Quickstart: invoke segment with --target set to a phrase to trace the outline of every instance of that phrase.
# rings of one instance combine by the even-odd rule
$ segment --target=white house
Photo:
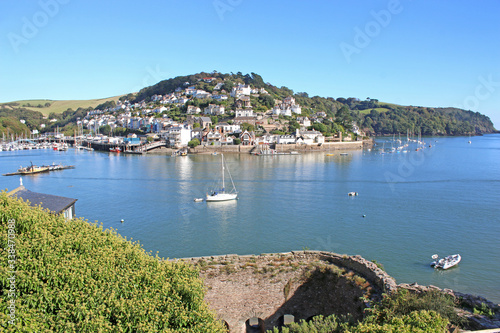
[[[219,123],[215,125],[215,128],[218,130],[222,130],[223,133],[229,133],[227,134],[237,133],[241,133],[241,126],[238,124]]]
[[[318,131],[313,130],[307,131],[301,131],[297,128],[296,133],[297,143],[311,144],[315,144],[324,143],[324,137],[322,133]]]
[[[224,136],[221,132],[220,130],[212,129],[206,134],[206,142],[207,144],[211,144],[220,145],[221,140],[225,137]]]
[[[297,104],[295,104],[291,106],[291,111],[296,114],[300,114],[302,113],[301,111],[301,107]]]
[[[286,106],[283,104],[279,105],[281,106],[275,106],[272,111],[273,115],[277,115],[292,116],[292,112],[290,107]]]
[[[225,113],[225,107],[221,105],[211,104],[209,104],[207,108],[204,109],[204,113],[206,114],[215,115],[221,115]]]
[[[193,97],[200,99],[211,98],[212,95],[210,93],[203,90],[197,90],[193,93]]]
[[[187,114],[197,114],[201,113],[201,109],[200,108],[193,105],[188,105],[187,108]]]
[[[232,88],[231,93],[230,92],[231,97],[239,97],[242,95],[250,96],[251,92],[251,89],[249,85],[245,85],[239,84],[238,85]]]
[[[279,135],[277,139],[277,143],[280,144],[292,144],[296,143],[296,136],[292,135]]]
[[[191,86],[185,89],[185,94],[188,95],[192,95],[196,92],[196,88],[195,86]]]
[[[167,111],[170,109],[164,106],[161,107],[157,108],[156,108],[152,111],[156,113],[161,113],[165,111]]]
[[[227,95],[214,95],[211,97],[215,100],[219,101],[226,100],[228,99]]]
[[[286,97],[283,101],[283,104],[286,104],[290,106],[293,105],[295,105],[295,99],[291,96]]]
[[[185,147],[192,138],[192,129],[190,125],[185,124],[183,125],[174,125],[168,128],[166,131],[162,133],[162,137],[164,137],[169,145],[173,147]]]
[[[301,126],[306,128],[311,126],[311,122],[308,117],[297,117],[297,121]]]
[[[254,109],[236,109],[235,113],[235,117],[253,117],[255,116],[253,110]]]

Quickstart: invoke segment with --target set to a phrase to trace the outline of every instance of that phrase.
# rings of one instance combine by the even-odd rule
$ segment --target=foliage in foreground
[[[225,332],[222,325],[209,310],[203,299],[204,294],[203,285],[196,271],[187,264],[162,261],[146,253],[139,244],[127,241],[112,230],[107,230],[79,219],[66,222],[63,217],[52,215],[39,208],[32,208],[22,201],[7,197],[6,193],[0,193],[0,235],[1,274],[0,331],[17,332]],[[9,296],[11,269],[8,264],[8,222],[15,220],[15,291],[17,295],[15,302],[15,325],[8,324],[10,311],[7,306],[13,297]]]
[[[364,318],[362,322],[354,323],[341,319],[333,315],[327,317],[319,316],[308,322],[302,321],[282,328],[282,333],[357,333],[380,332],[380,333],[391,332],[440,333],[444,332],[449,322],[456,324],[460,324],[460,318],[455,314],[453,301],[446,295],[438,291],[421,294],[414,294],[404,290],[400,290],[396,294],[386,297],[372,308],[368,309],[368,315]],[[276,327],[272,333],[280,332]]]

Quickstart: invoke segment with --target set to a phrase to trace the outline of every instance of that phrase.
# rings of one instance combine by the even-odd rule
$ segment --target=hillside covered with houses
[[[165,140],[170,147],[181,147],[203,145],[254,145],[262,143],[293,144],[320,144],[325,142],[361,140],[365,137],[376,135],[418,135],[472,135],[496,132],[490,119],[480,113],[453,108],[435,108],[397,105],[380,102],[376,99],[338,98],[315,96],[311,97],[305,92],[296,92],[286,87],[278,87],[264,81],[261,76],[255,73],[248,74],[236,73],[225,74],[215,71],[172,78],[123,96],[116,101],[108,101],[93,108],[69,109],[61,113],[52,113],[46,118],[39,112],[28,110],[15,103],[0,104],[0,130],[4,135],[29,135],[43,133],[63,133],[68,136],[85,135],[104,137],[113,140],[122,140],[128,136],[137,136],[149,140]]]
[[[154,140],[159,139],[165,140],[168,146],[178,148],[189,146],[206,145],[218,146],[225,145],[288,144],[320,144],[326,141],[361,140],[363,134],[352,120],[347,124],[335,123],[335,101],[326,108],[317,109],[303,106],[299,103],[303,95],[297,96],[290,90],[284,87],[277,88],[269,84],[265,84],[257,74],[246,75],[238,74],[201,73],[195,75],[163,81],[154,86],[143,89],[136,95],[131,94],[123,97],[116,103],[109,103],[98,106],[77,122],[79,127],[91,133],[109,135],[120,133],[143,133]]]

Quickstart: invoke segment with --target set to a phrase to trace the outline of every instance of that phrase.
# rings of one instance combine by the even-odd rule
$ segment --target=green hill
[[[204,287],[197,272],[191,265],[166,261],[145,252],[139,244],[128,241],[112,230],[105,230],[100,226],[78,219],[67,221],[61,216],[55,216],[39,208],[32,208],[27,203],[7,196],[5,192],[0,194],[0,253],[3,259],[0,264],[1,284],[2,291],[0,306],[0,331],[9,332],[224,332],[223,327],[204,302]],[[12,318],[10,314],[15,314],[15,322],[9,323]],[[8,308],[14,299],[15,308]]]
[[[328,134],[342,128],[349,130],[353,120],[367,135],[389,135],[408,132],[425,135],[477,135],[497,132],[488,116],[475,112],[453,108],[439,108],[406,106],[384,102],[380,102],[376,99],[361,100],[353,97],[345,98],[341,97],[337,98],[315,96],[311,97],[305,92],[295,92],[287,87],[277,87],[269,83],[265,83],[262,77],[255,73],[246,74],[238,73],[225,74],[216,72],[210,73],[201,73],[183,76],[161,81],[154,85],[140,90],[136,97],[136,101],[149,100],[155,94],[163,95],[174,92],[176,88],[194,84],[196,88],[212,92],[217,83],[224,83],[223,88],[229,93],[231,88],[238,83],[247,84],[255,88],[264,88],[269,94],[270,101],[281,100],[286,97],[293,96],[298,104],[302,105],[302,116],[310,116],[323,112],[328,116],[323,122],[324,126],[318,125],[316,129]],[[251,102],[254,110],[261,111],[269,109],[270,105],[266,104],[267,98],[251,96]],[[232,107],[235,100],[231,98],[227,101],[217,103]],[[207,83],[202,79],[206,77],[213,77],[214,81]]]
[[[116,97],[102,98],[104,99],[80,100],[42,100],[44,99],[36,100],[24,100],[5,103],[0,103],[0,108],[4,107],[8,109],[23,108],[33,111],[41,112],[44,116],[48,116],[51,112],[57,113],[61,113],[69,109],[77,110],[79,108],[87,108],[89,107],[94,108],[100,104],[104,103],[108,101],[112,101],[116,102],[122,96],[114,96]]]
[[[177,121],[183,121],[186,117],[187,105],[194,105],[203,109],[210,103],[224,105],[227,110],[236,108],[236,99],[229,96],[231,89],[238,84],[245,84],[257,89],[264,88],[268,94],[251,94],[250,101],[254,112],[265,112],[273,108],[276,102],[292,95],[302,109],[301,115],[316,119],[313,128],[329,135],[342,131],[352,131],[354,122],[366,135],[386,135],[412,133],[426,135],[478,135],[497,132],[488,116],[475,112],[453,108],[441,108],[406,106],[383,102],[368,98],[364,100],[356,98],[309,96],[307,92],[296,92],[284,86],[278,87],[264,81],[262,77],[256,73],[244,74],[240,72],[227,74],[216,72],[208,73],[202,72],[196,74],[181,76],[161,81],[151,86],[143,88],[137,93],[96,100],[74,101],[27,100],[0,104],[0,132],[24,133],[34,129],[42,130],[39,125],[43,122],[40,116],[48,116],[59,121],[45,127],[42,131],[52,131],[56,127],[70,135],[76,130],[75,119],[84,117],[89,110],[100,106],[104,110],[109,106],[113,106],[118,99],[128,99],[132,102],[151,102],[154,95],[163,95],[172,93],[178,88],[184,89],[191,86],[211,93],[215,92],[215,88],[218,83],[229,98],[223,101],[192,99],[182,106],[171,106],[167,114]],[[293,133],[298,125],[293,116],[289,119],[285,117],[279,132]],[[14,119],[26,119],[26,127],[12,126]],[[153,107],[162,105],[157,102]]]

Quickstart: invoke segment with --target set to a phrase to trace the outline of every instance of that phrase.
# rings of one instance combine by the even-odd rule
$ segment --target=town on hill
[[[374,135],[474,135],[497,132],[487,116],[475,112],[452,108],[438,108],[403,106],[380,102],[376,99],[310,97],[306,92],[295,93],[287,87],[277,87],[264,81],[261,76],[255,73],[247,74],[237,73],[224,74],[214,71],[168,79],[134,93],[111,99],[94,107],[78,107],[76,111],[70,108],[63,112],[52,112],[45,116],[39,111],[33,110],[51,106],[50,100],[36,106],[21,102],[5,103],[0,106],[0,129],[4,139],[16,136],[30,137],[34,135],[57,132],[69,136],[84,135],[103,138],[114,145],[127,136],[141,136],[148,140],[163,140],[171,147],[195,147],[199,144],[209,146],[272,144],[318,144],[337,141],[356,141]]]

